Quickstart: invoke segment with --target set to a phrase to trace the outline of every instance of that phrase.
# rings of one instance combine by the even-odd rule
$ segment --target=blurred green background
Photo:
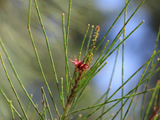
[[[33,98],[34,102],[39,104],[39,108],[41,108],[41,93],[40,89],[42,85],[45,89],[45,87],[35,56],[27,28],[28,6],[29,0],[0,0],[0,35],[6,48],[17,71],[19,76],[21,79],[29,94],[33,94]],[[73,0],[73,4],[72,8],[70,30],[68,47],[69,59],[73,59],[74,55],[77,55],[80,47],[81,42],[83,38],[87,24],[95,25],[100,25],[101,29],[99,39],[103,36],[110,26],[125,4],[125,0],[121,0],[121,4],[117,5],[118,1],[114,0],[107,0],[109,1],[101,0]],[[64,76],[65,71],[64,62],[64,57],[63,40],[61,24],[61,14],[65,12],[65,17],[67,22],[68,0],[37,0],[44,26],[48,36],[51,49],[54,60],[57,73],[59,79]],[[54,77],[47,50],[44,37],[37,15],[34,4],[32,1],[31,20],[31,28],[33,36],[40,58],[46,77],[53,92],[53,95],[55,98],[59,108],[61,108],[60,101],[54,79]],[[149,46],[153,47],[156,39],[156,35],[158,31],[158,27],[160,22],[160,9],[159,7],[160,1],[154,0],[154,2],[150,1],[145,2],[137,16],[134,17],[139,17],[145,10],[145,15],[149,15],[147,16],[141,17],[141,20],[145,19],[148,29],[152,31],[150,37],[154,41],[150,41]],[[89,92],[86,97],[82,102],[81,107],[84,106],[92,105],[105,90],[104,89],[108,87],[108,84],[105,85],[103,90],[95,85],[97,80],[102,79],[98,76],[94,81],[90,83],[91,87]],[[17,103],[13,93],[5,75],[2,65],[0,65],[0,87],[13,102],[15,106]],[[23,91],[19,85],[7,60],[0,47],[0,52],[1,52],[11,79],[22,100],[24,105],[27,105],[28,100]],[[9,120],[11,116],[9,104],[5,101],[1,94],[0,97],[0,118],[5,118],[3,119]],[[135,1],[132,1],[128,9],[130,15],[130,10],[134,10],[139,3],[139,0]],[[142,53],[144,56],[143,60],[136,64],[142,65],[148,58],[152,52],[151,48],[149,53]],[[117,23],[117,24],[113,31],[119,31],[119,24],[122,28],[123,22],[123,17],[121,17],[121,22]],[[115,36],[114,32],[111,31],[111,33],[106,39],[112,40]],[[144,38],[134,35],[134,39],[146,39],[147,35],[142,33],[144,36]],[[71,73],[73,72],[74,66],[70,63],[71,69]],[[148,48],[148,43],[140,43],[142,44]],[[55,114],[54,108],[51,108],[52,112]],[[94,116],[89,118],[94,120]],[[112,69],[113,65],[112,67],[108,67],[108,69]],[[77,118],[78,114],[73,117]],[[112,62],[114,58],[110,58]],[[105,2],[112,2],[113,3],[107,3]],[[105,6],[101,6],[102,3]],[[106,76],[102,77],[106,79]],[[114,111],[112,111],[108,114],[110,114]],[[24,102],[25,98],[27,101]],[[136,27],[137,24],[133,26]],[[49,93],[46,91],[47,95]],[[150,43],[154,44],[152,45]]]

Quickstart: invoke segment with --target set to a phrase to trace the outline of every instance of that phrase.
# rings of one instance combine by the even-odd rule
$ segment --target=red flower
[[[70,59],[70,61],[74,63],[75,67],[78,68],[78,71],[85,71],[88,67],[89,69],[89,63],[84,63],[83,61],[79,60],[76,59],[78,58],[74,58],[75,61],[74,61]]]

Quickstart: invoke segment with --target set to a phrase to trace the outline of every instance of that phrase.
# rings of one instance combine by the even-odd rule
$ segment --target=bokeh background
[[[41,86],[45,86],[35,56],[31,42],[27,28],[28,6],[29,0],[0,0],[0,35],[7,50],[18,73],[29,94],[33,93],[33,100],[39,104],[39,108],[41,108],[41,92],[40,90]],[[128,79],[145,61],[149,59],[153,51],[160,22],[160,14],[159,0],[155,0],[151,1],[146,1],[131,20],[126,27],[126,35],[130,33],[143,19],[146,22],[135,32],[128,39],[125,43],[125,73],[124,80]],[[78,55],[79,50],[87,24],[95,25],[100,25],[100,34],[98,40],[100,41],[115,19],[125,5],[125,0],[73,0],[73,3],[71,15],[71,19],[68,49],[69,59],[73,59],[74,55]],[[57,72],[58,78],[64,77],[65,70],[64,63],[64,57],[63,40],[61,24],[61,14],[65,13],[67,22],[68,0],[37,0],[43,21],[48,37]],[[31,28],[35,42],[46,77],[53,92],[54,97],[58,105],[61,109],[60,101],[58,95],[50,62],[45,42],[35,8],[34,3],[32,1],[31,20]],[[115,58],[115,53],[107,59],[108,64],[106,66],[101,72],[97,74],[91,82],[87,96],[82,101],[81,107],[91,105],[107,90]],[[5,92],[9,99],[12,99],[14,105],[18,105],[5,75],[2,65],[0,65],[0,88]],[[121,47],[114,76],[110,93],[111,95],[121,84],[121,54],[122,50]],[[0,48],[9,74],[17,90],[22,101],[26,100],[27,98],[18,83],[4,54]],[[4,99],[2,95],[0,95],[0,117],[9,120],[11,116],[9,104]],[[110,40],[110,44],[115,37],[123,25],[123,17],[122,15],[104,41]],[[124,88],[126,93],[137,84],[137,79],[138,81],[142,72],[141,70]],[[134,0],[128,5],[127,19],[132,14],[141,1],[139,0]],[[156,74],[150,84],[149,88],[153,87],[158,78],[158,74]],[[73,72],[74,66],[70,62],[71,71]],[[119,91],[114,98],[120,97],[121,95]],[[97,56],[102,48],[102,46],[95,56]],[[22,103],[26,106],[28,101]],[[109,114],[114,113],[114,108]],[[73,117],[73,119],[77,118],[78,114]],[[160,48],[160,44],[158,42],[158,49]],[[55,113],[53,107],[51,112]],[[94,120],[94,116],[89,118]],[[17,109],[21,109],[18,106]]]

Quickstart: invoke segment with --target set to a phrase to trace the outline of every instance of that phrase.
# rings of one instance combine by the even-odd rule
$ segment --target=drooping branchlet
[[[93,42],[91,46],[91,49],[89,50],[87,55],[85,55],[83,61],[81,61],[78,57],[78,60],[75,56],[74,60],[70,60],[72,59],[69,60],[75,65],[75,70],[78,69],[78,73],[79,73],[74,82],[74,86],[71,88],[71,92],[69,98],[67,100],[66,108],[69,108],[71,103],[72,98],[75,96],[75,91],[78,86],[78,82],[82,79],[83,73],[84,72],[89,68],[89,66],[91,63],[93,59],[93,51],[96,46],[95,45],[97,40],[98,34],[99,36],[100,26],[96,26],[94,35],[94,39],[91,41]]]

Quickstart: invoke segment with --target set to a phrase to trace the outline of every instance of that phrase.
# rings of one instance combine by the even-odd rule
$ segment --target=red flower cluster
[[[88,67],[89,69],[89,63],[86,63],[86,64],[82,61],[76,59],[78,58],[74,58],[75,61],[74,61],[70,59],[71,62],[74,63],[75,67],[78,68],[78,71],[85,71]]]

